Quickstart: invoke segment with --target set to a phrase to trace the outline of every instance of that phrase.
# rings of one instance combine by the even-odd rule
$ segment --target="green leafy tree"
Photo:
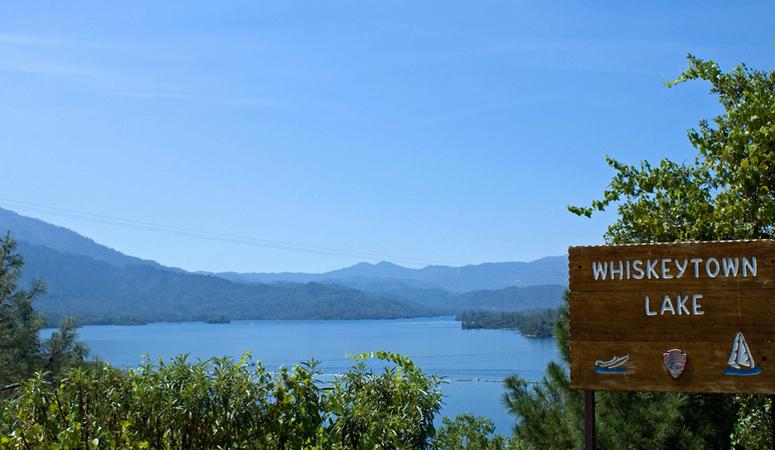
[[[554,325],[557,321],[558,310],[554,309],[535,309],[526,311],[512,312],[477,310],[465,310],[454,318],[460,321],[463,329],[507,329],[518,330],[522,335],[532,337],[552,337]]]
[[[353,369],[347,373],[333,385],[326,401],[326,407],[330,414],[328,418],[332,442],[347,449],[427,448],[435,433],[433,421],[441,406],[442,395],[439,389],[441,379],[433,375],[427,376],[405,356],[384,352],[359,354],[353,357],[357,362]],[[390,363],[381,373],[376,373],[366,367],[365,360],[373,358]]]
[[[752,70],[742,65],[725,74],[715,62],[700,60],[690,55],[688,68],[669,87],[693,80],[710,82],[710,92],[717,96],[725,111],[711,121],[701,120],[697,128],[689,130],[688,139],[698,154],[693,162],[682,165],[665,159],[655,165],[645,161],[637,165],[629,165],[608,157],[607,162],[616,171],[601,200],[596,200],[588,207],[569,206],[571,212],[585,217],[615,206],[619,216],[605,234],[605,241],[612,244],[698,240],[773,238],[775,219],[775,72]],[[768,401],[744,397],[734,400],[732,396],[601,392],[598,396],[598,435],[600,448],[728,448],[732,443],[747,448],[760,448],[761,442],[754,442],[750,436],[769,436],[770,430],[762,425],[762,409],[770,407]],[[508,378],[505,401],[508,408],[521,419],[516,426],[517,434],[532,445],[540,447],[581,447],[581,402],[578,393],[570,390],[566,370],[559,366],[550,366],[545,381],[532,389],[516,377]],[[568,323],[565,311],[558,325],[557,336],[564,362],[568,363]],[[558,427],[567,438],[548,442],[550,426]]]
[[[758,395],[741,395],[736,397],[736,402],[739,409],[739,414],[732,439],[731,448],[752,450],[757,449],[763,450],[772,449],[772,436],[771,432],[772,422],[772,402],[766,396]]]
[[[725,112],[711,120],[700,120],[698,128],[688,131],[689,142],[698,151],[694,162],[682,165],[664,159],[656,167],[644,161],[638,166],[624,164],[611,158],[606,159],[616,173],[602,199],[592,202],[591,207],[569,207],[573,213],[588,216],[616,204],[619,217],[608,229],[605,238],[610,243],[667,242],[682,240],[705,240],[773,238],[775,230],[775,88],[775,71],[754,71],[742,65],[728,73],[723,73],[717,63],[689,57],[689,69],[667,86],[673,86],[692,80],[705,80],[711,84],[710,92],[718,97]]]
[[[33,300],[46,290],[43,283],[39,281],[34,282],[28,291],[17,287],[23,264],[23,259],[15,250],[17,245],[11,236],[8,234],[0,240],[0,387],[19,381],[20,376],[30,375],[40,362],[40,345],[38,333],[43,324],[42,320],[35,314],[32,305]]]
[[[425,375],[405,357],[388,353],[359,355],[351,370],[327,384],[318,379],[320,374],[314,361],[270,372],[248,355],[238,361],[226,358],[190,363],[184,355],[167,363],[146,361],[140,368],[124,372],[105,365],[88,365],[67,370],[58,383],[53,383],[42,372],[25,381],[12,398],[0,404],[0,448],[60,448],[64,449],[127,448],[179,449],[188,448],[271,449],[421,449],[430,447],[435,431],[432,420],[440,408],[441,396],[438,378]],[[383,370],[374,371],[366,367],[365,360],[374,357],[387,363]]]
[[[41,343],[41,351],[43,359],[42,369],[50,373],[57,374],[63,373],[66,369],[82,365],[89,353],[88,348],[84,343],[78,340],[75,320],[71,317],[66,317],[57,331],[53,332],[49,338]]]
[[[433,449],[444,450],[518,450],[524,448],[517,441],[495,434],[495,427],[492,421],[483,417],[475,417],[469,413],[451,419],[446,417],[442,419],[442,426],[439,430],[433,444]]]
[[[88,352],[85,345],[77,341],[74,322],[70,317],[64,320],[59,330],[53,333],[51,338],[41,343],[38,336],[44,320],[33,310],[33,302],[37,297],[45,292],[45,284],[39,280],[34,281],[29,289],[19,289],[18,284],[23,266],[23,257],[16,252],[16,242],[9,233],[0,240],[0,388],[14,384],[33,374],[35,370],[45,369],[51,376],[56,376],[67,368],[82,364]]]

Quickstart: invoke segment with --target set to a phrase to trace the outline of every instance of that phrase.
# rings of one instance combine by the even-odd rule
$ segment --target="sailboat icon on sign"
[[[744,336],[741,332],[738,332],[733,340],[732,350],[727,363],[729,365],[725,370],[725,374],[729,375],[746,376],[761,374],[761,368],[756,366],[755,362]]]

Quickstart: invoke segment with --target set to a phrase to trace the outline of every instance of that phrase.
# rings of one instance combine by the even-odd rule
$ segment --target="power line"
[[[378,258],[389,259],[413,263],[457,265],[465,265],[458,262],[401,256],[334,248],[298,243],[273,240],[174,226],[83,211],[62,208],[22,201],[0,198],[0,202],[12,205],[16,207],[58,216],[99,223],[121,226],[126,228],[144,230],[204,239],[228,243],[243,244],[275,249],[287,250],[338,256],[347,256],[359,258]]]
[[[15,208],[19,208],[67,218],[133,229],[174,235],[219,242],[273,249],[325,255],[358,258],[388,260],[413,264],[459,266],[467,266],[467,264],[459,262],[360,251],[320,246],[308,244],[274,240],[230,234],[162,224],[84,211],[63,208],[23,201],[0,198],[0,203],[8,204]],[[477,270],[490,272],[513,273],[510,271],[500,270],[492,268],[476,267]],[[552,272],[531,270],[522,272],[539,275],[557,275]],[[469,270],[474,267],[469,265]]]

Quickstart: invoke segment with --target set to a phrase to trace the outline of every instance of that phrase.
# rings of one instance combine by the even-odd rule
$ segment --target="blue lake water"
[[[186,352],[193,359],[227,355],[237,357],[247,351],[271,370],[283,365],[291,365],[314,358],[320,361],[323,372],[334,374],[344,372],[351,364],[346,355],[381,350],[408,355],[423,371],[446,377],[449,382],[441,387],[445,396],[442,415],[453,416],[467,412],[490,417],[495,423],[499,433],[509,433],[514,421],[501,404],[503,389],[501,382],[508,374],[516,373],[527,380],[542,379],[547,362],[560,360],[553,339],[526,338],[513,331],[501,330],[462,330],[458,322],[449,317],[431,318],[392,320],[324,321],[237,321],[226,324],[209,324],[198,322],[172,323],[157,323],[140,326],[86,326],[79,329],[79,335],[89,346],[92,355],[121,368],[136,367],[146,353],[152,358],[169,358]],[[44,337],[53,330],[43,330]]]

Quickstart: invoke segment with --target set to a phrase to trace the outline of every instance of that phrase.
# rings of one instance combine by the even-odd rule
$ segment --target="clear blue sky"
[[[720,111],[704,84],[663,87],[685,67],[686,53],[718,60],[726,70],[743,61],[754,68],[772,68],[775,59],[774,2],[521,2],[375,1],[285,2],[15,2],[0,6],[0,198],[172,226],[359,252],[463,263],[532,259],[565,253],[568,245],[599,243],[612,215],[586,221],[566,212],[567,203],[585,204],[597,197],[610,178],[605,154],[627,161],[693,158],[684,130]],[[322,271],[366,260],[390,259],[283,250],[147,231],[24,208],[0,200],[0,205],[71,228],[120,251],[193,270]]]

